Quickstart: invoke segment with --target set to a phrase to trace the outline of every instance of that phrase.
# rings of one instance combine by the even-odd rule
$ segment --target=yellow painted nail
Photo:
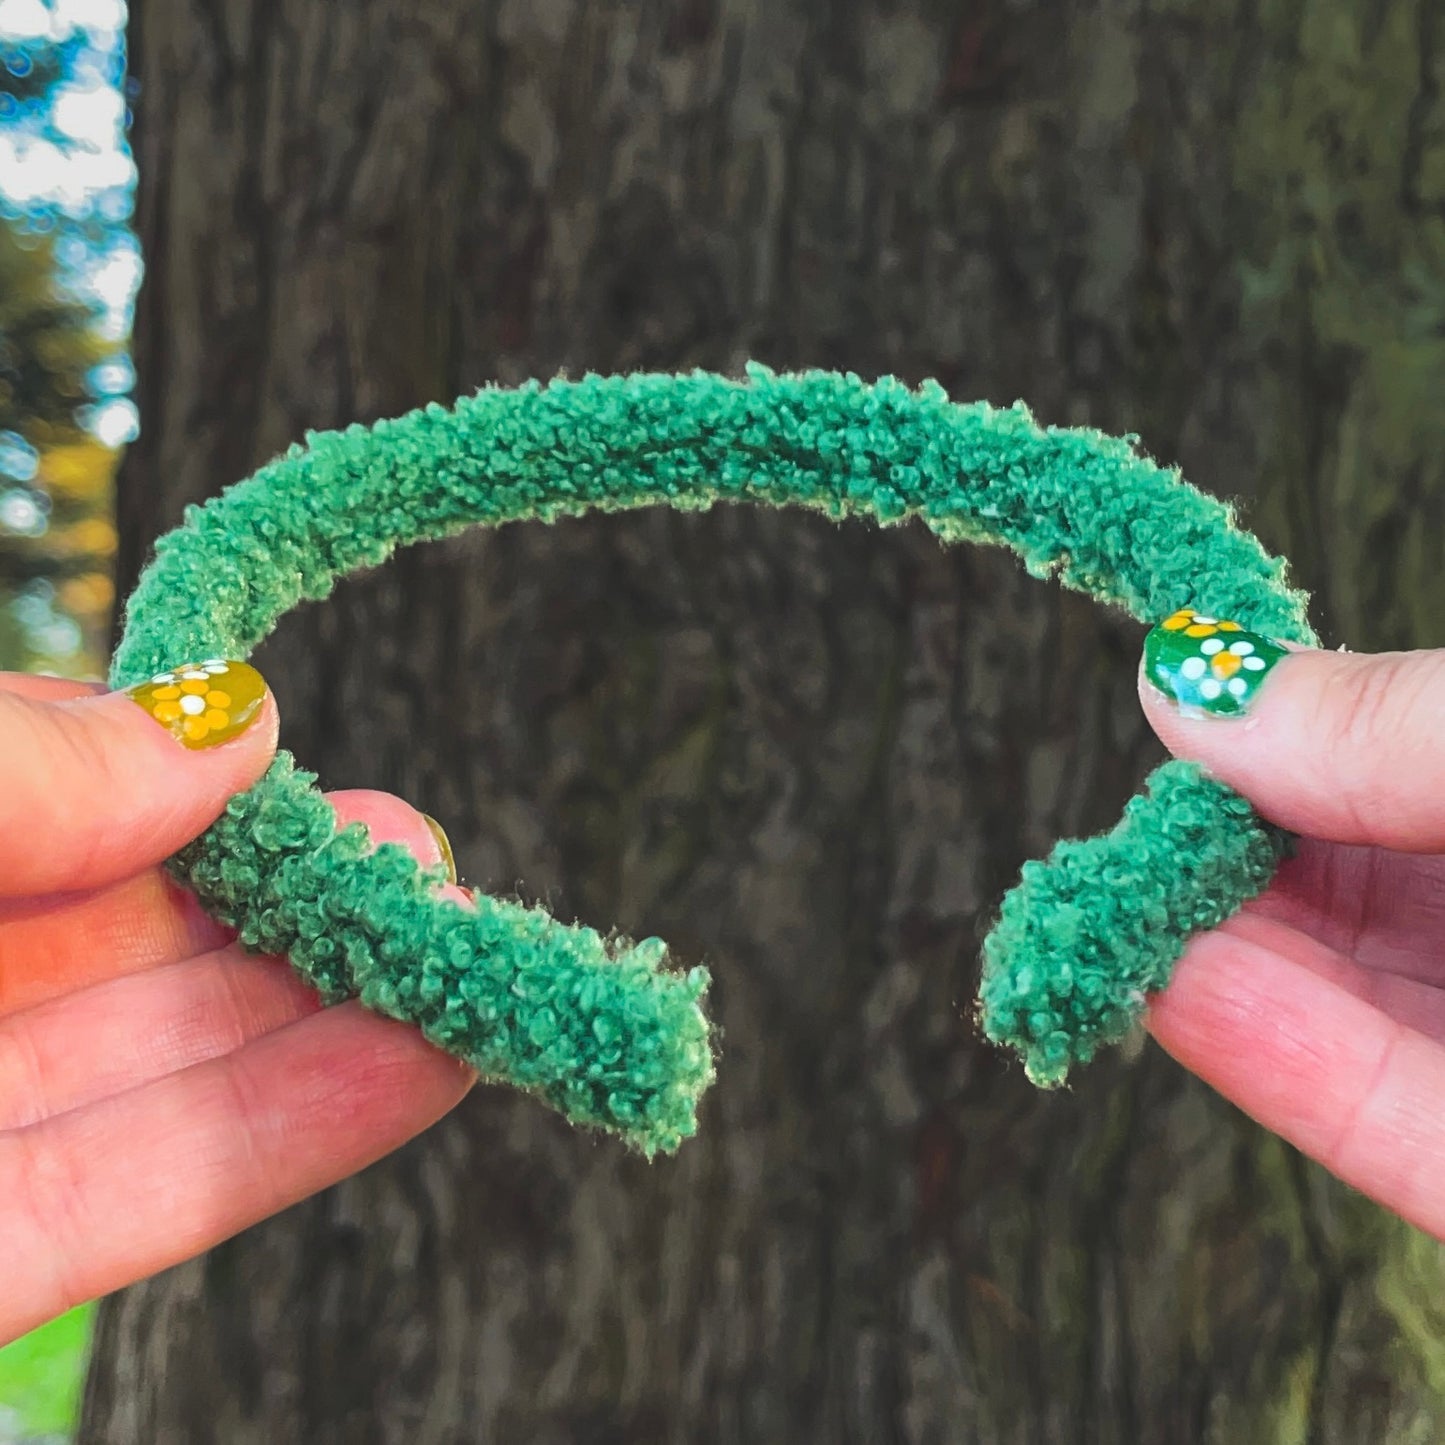
[[[441,853],[441,860],[447,868],[449,882],[454,884],[459,880],[453,851],[446,833],[437,820],[429,815],[422,813],[422,817],[435,838]]]
[[[258,671],[245,662],[214,658],[162,672],[145,682],[125,690],[129,696],[188,749],[201,749],[223,744],[247,729],[259,713],[268,688]]]

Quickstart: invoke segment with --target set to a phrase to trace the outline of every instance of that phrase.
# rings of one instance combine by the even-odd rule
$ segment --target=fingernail
[[[422,817],[435,838],[441,854],[441,860],[447,868],[448,882],[455,884],[459,880],[453,851],[446,833],[438,821],[429,815],[423,813]]]
[[[1287,649],[1271,639],[1244,629],[1236,622],[1218,619],[1184,607],[1152,629],[1144,640],[1144,673],[1150,684],[1185,710],[1217,716],[1234,716],[1246,712],[1264,680],[1279,660],[1289,655]]]
[[[245,731],[259,714],[267,691],[263,677],[246,662],[210,659],[159,673],[146,682],[126,689],[127,695],[190,750],[219,746]]]

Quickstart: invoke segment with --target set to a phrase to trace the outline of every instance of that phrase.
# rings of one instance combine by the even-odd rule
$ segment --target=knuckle
[[[7,1136],[14,1149],[9,1168],[0,1167],[0,1176],[9,1175],[11,1201],[23,1226],[27,1226],[38,1256],[47,1266],[50,1299],[45,1304],[45,1316],[58,1315],[87,1297],[80,1261],[84,1258],[84,1242],[93,1231],[83,1203],[84,1194],[74,1159],[63,1148],[45,1147],[33,1131],[20,1130]]]
[[[1400,663],[1394,656],[1371,659],[1369,665],[1346,668],[1334,709],[1333,750],[1351,756],[1374,749],[1387,731],[1399,701]]]

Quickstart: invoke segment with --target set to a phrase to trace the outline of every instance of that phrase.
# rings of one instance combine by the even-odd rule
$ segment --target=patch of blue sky
[[[57,255],[70,290],[96,306],[101,334],[117,343],[116,356],[96,369],[94,398],[80,420],[102,442],[119,446],[136,435],[138,417],[128,393],[133,377],[125,353],[142,266],[138,243],[128,224],[133,205],[135,168],[127,140],[129,117],[124,42],[127,9],[122,0],[0,0],[0,62],[19,77],[41,57],[59,57],[58,80],[33,101],[0,106],[0,212],[36,231],[54,233]]]

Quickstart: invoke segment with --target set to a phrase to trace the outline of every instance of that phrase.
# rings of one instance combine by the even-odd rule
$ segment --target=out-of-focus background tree
[[[651,1444],[1423,1445],[1445,1439],[1445,1252],[1334,1183],[1148,1048],[1102,1060],[1048,1098],[967,1028],[980,934],[1021,864],[1057,838],[1105,827],[1160,753],[1134,696],[1141,629],[1085,598],[1035,584],[1004,554],[790,512],[722,507],[705,516],[656,511],[472,535],[412,550],[286,620],[257,657],[280,702],[284,740],[332,787],[390,787],[443,821],[466,880],[546,898],[559,913],[660,937],[711,968],[726,1054],[695,1141],[651,1166],[501,1090],[485,1088],[398,1156],[100,1307],[80,1433],[86,1444]],[[119,473],[119,590],[133,580],[157,534],[304,433],[558,370],[825,365],[939,381],[958,399],[1028,400],[1043,420],[1135,432],[1293,559],[1323,637],[1361,648],[1439,646],[1445,606],[1445,451],[1438,443],[1445,265],[1445,35],[1439,0],[969,0],[220,0],[136,3],[138,230],[148,263],[134,345],[143,431]]]
[[[90,1442],[855,1441],[1356,1445],[1445,1439],[1444,1254],[1316,1171],[1151,1051],[1100,1061],[1069,1094],[1043,1099],[962,1024],[982,924],[1025,857],[1107,822],[1159,753],[1133,705],[1138,633],[1090,603],[1022,579],[1010,558],[801,516],[720,509],[716,516],[597,518],[420,548],[289,622],[261,655],[296,751],[335,785],[391,786],[446,821],[465,877],[546,896],[564,912],[654,933],[713,965],[729,1056],[700,1137],[670,1165],[646,1166],[499,1091],[485,1090],[398,1157],[103,1306],[81,1433]],[[1045,420],[1136,431],[1293,558],[1324,635],[1363,648],[1438,646],[1445,607],[1445,473],[1436,393],[1445,356],[1445,33],[1438,0],[1094,0],[769,0],[215,0],[135,6],[143,230],[152,272],[136,341],[146,432],[121,474],[121,587],[161,530],[310,427],[335,425],[558,369],[819,364],[940,379],[957,398],[1029,399]],[[133,274],[115,0],[0,0],[0,194],[50,351],[56,414],[8,428],[6,612],[23,665],[86,671],[85,577],[103,598],[106,457],[131,434],[122,282]],[[63,1396],[83,1318],[0,1356],[0,1383]],[[65,1431],[70,1407],[21,1428]]]
[[[115,538],[112,486],[120,451],[135,431],[129,339],[131,302],[140,267],[130,225],[134,170],[126,145],[123,34],[126,12],[119,0],[0,0],[0,670],[48,671],[85,678],[102,673],[113,594]],[[0,1351],[0,1441],[61,1438],[74,1427],[91,1311],[83,1308]]]
[[[0,0],[0,669],[98,675],[113,598],[111,575],[115,543],[111,486],[120,448],[135,432],[135,410],[128,397],[133,377],[127,352],[130,300],[139,264],[129,225],[134,169],[124,144],[123,4],[110,0]]]

